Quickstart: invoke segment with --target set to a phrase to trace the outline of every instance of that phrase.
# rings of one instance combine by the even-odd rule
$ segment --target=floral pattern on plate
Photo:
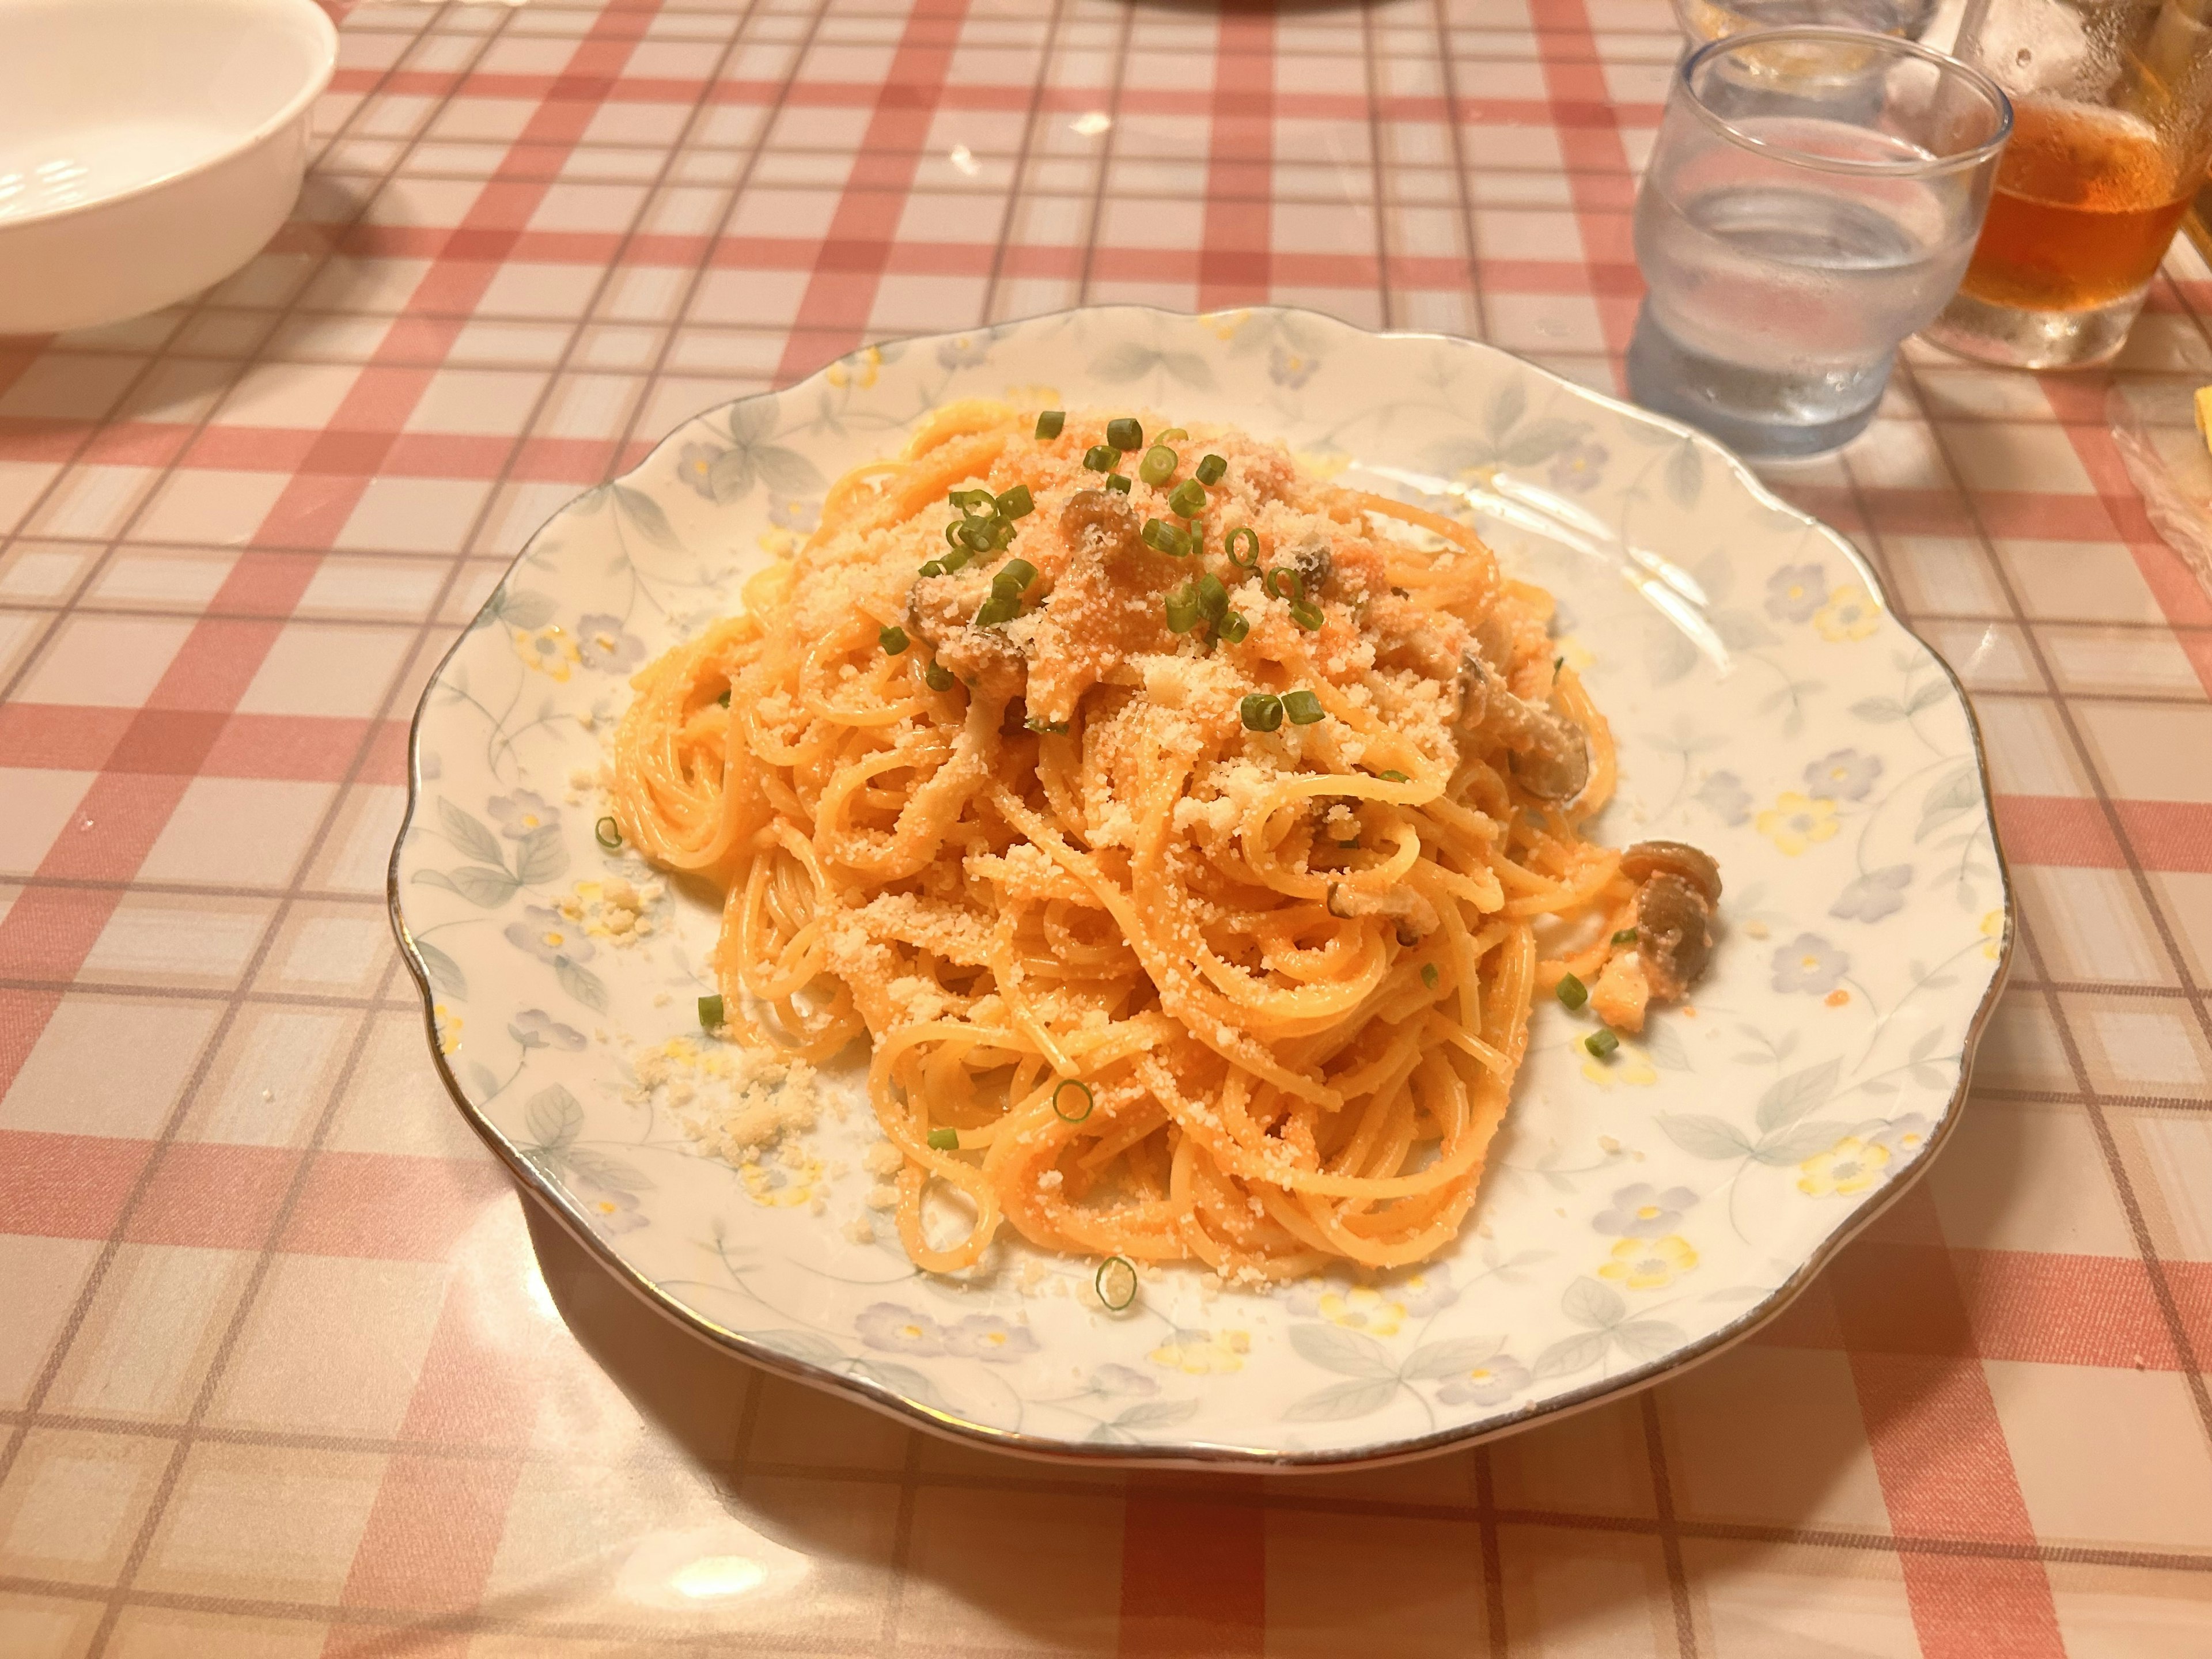
[[[1369,333],[1315,314],[1272,308],[1193,317],[1105,307],[854,353],[805,383],[697,416],[623,478],[581,495],[538,534],[432,680],[414,732],[411,810],[392,859],[392,908],[425,994],[434,1064],[491,1146],[637,1289],[751,1357],[942,1428],[1021,1449],[1156,1461],[1352,1462],[1447,1446],[1639,1383],[1733,1339],[1767,1316],[1930,1154],[1948,1126],[2010,942],[2009,904],[1972,716],[1948,670],[1884,609],[1872,573],[1836,533],[1779,503],[1711,442],[1474,343]],[[1285,442],[1316,471],[1459,516],[1559,599],[1558,641],[1614,722],[1622,782],[1597,831],[1617,842],[1668,835],[1710,848],[1727,877],[1715,969],[1689,1007],[1665,1012],[1607,1060],[1583,1048],[1588,1018],[1547,1002],[1474,1221],[1452,1251],[1415,1271],[1239,1292],[1186,1269],[1147,1273],[1127,1311],[1100,1304],[1093,1267],[1007,1243],[989,1272],[957,1282],[917,1273],[868,1200],[873,1121],[851,1063],[818,1079],[834,1109],[778,1155],[735,1165],[709,1156],[668,1108],[675,1089],[727,1063],[694,1022],[718,915],[710,900],[664,884],[606,838],[591,778],[635,665],[734,606],[744,577],[805,538],[830,477],[887,452],[937,404],[972,395],[1228,421]]]

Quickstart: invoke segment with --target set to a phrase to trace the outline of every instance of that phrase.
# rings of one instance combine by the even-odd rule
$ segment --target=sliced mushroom
[[[1659,874],[1672,875],[1694,887],[1704,897],[1709,906],[1717,906],[1722,892],[1721,877],[1716,861],[1704,851],[1688,844],[1666,841],[1648,841],[1632,844],[1622,852],[1620,866],[1623,874],[1641,884]]]
[[[1703,891],[1674,873],[1656,873],[1644,881],[1637,897],[1637,956],[1653,999],[1664,1002],[1680,1000],[1703,974],[1713,949],[1710,925],[1712,910]]]
[[[1309,597],[1317,597],[1332,579],[1334,568],[1333,553],[1329,542],[1319,532],[1311,532],[1303,538],[1287,552],[1285,562],[1300,576],[1303,592]]]
[[[1136,554],[1143,550],[1140,523],[1133,509],[1121,497],[1109,490],[1093,489],[1078,491],[1070,497],[1061,511],[1058,525],[1062,537],[1072,549],[1082,550],[1095,538],[1093,550],[1104,556]]]
[[[1588,785],[1590,769],[1588,739],[1579,726],[1554,710],[1532,704],[1514,695],[1481,653],[1473,649],[1462,654],[1461,667],[1462,711],[1459,724],[1463,731],[1486,734],[1509,750],[1510,770],[1525,789],[1540,799],[1556,801],[1571,800]]]
[[[1328,890],[1327,908],[1330,915],[1345,920],[1378,915],[1395,921],[1397,939],[1401,945],[1413,946],[1440,925],[1440,919],[1431,902],[1412,888],[1401,886],[1380,893],[1362,890],[1347,882],[1333,882]]]

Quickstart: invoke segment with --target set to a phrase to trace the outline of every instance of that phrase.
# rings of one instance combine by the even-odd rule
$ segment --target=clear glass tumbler
[[[1976,0],[1961,24],[1957,55],[1984,69],[2014,99],[2016,126],[1998,173],[1987,221],[1959,293],[1928,334],[1946,349],[1985,361],[2034,368],[2091,365],[2108,359],[2123,347],[2154,275],[2212,156],[2212,40],[2205,0]]]
[[[1936,0],[1672,0],[1681,31],[1693,42],[1705,42],[1756,30],[1790,27],[1846,27],[1918,40],[1937,10]]]
[[[1635,247],[1648,289],[1627,358],[1630,394],[1643,405],[1697,425],[1750,457],[1774,458],[1818,453],[1848,441],[1871,419],[1900,340],[1932,319],[1954,290],[1979,232],[2011,115],[2005,95],[1981,72],[1905,39],[1842,30],[1803,27],[1732,36],[1703,46],[1680,66],[1635,209]]]

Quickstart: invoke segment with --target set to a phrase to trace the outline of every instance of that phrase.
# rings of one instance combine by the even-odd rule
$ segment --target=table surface
[[[866,340],[1111,299],[1205,308],[1268,300],[1486,338],[1611,391],[1638,296],[1626,215],[1677,40],[1656,0],[1396,0],[1268,10],[1080,0],[534,0],[531,5],[356,8],[297,216],[241,275],[165,314],[55,340],[0,341],[0,1652],[33,1656],[792,1654],[2184,1656],[2212,1649],[2212,605],[2150,527],[2102,418],[2108,378],[2002,374],[1909,348],[1876,426],[1840,459],[1777,477],[1879,562],[1896,606],[1967,678],[1986,732],[2021,915],[2021,949],[1957,1139],[1930,1175],[1759,1339],[1663,1387],[1481,1449],[1384,1472],[1280,1479],[1091,1472],[986,1455],[749,1370],[649,1316],[526,1210],[441,1093],[381,902],[410,714],[429,668],[536,524],[696,410],[806,373]],[[2142,383],[2212,381],[2212,272],[2176,251],[2118,374]]]

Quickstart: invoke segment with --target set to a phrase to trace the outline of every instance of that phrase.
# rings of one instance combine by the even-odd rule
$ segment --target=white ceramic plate
[[[1150,1460],[1317,1464],[1406,1455],[1512,1428],[1646,1382],[1717,1350],[1770,1316],[1926,1161],[1953,1120],[2010,939],[2009,905],[1974,723],[1947,666],[1884,610],[1872,574],[1840,536],[1780,503],[1716,445],[1480,344],[1428,336],[1375,336],[1316,314],[1272,308],[1195,318],[1111,307],[861,351],[793,388],[714,410],[674,434],[628,477],[582,496],[542,530],[442,666],[416,715],[411,812],[393,856],[392,908],[430,1008],[437,1063],[458,1103],[496,1152],[626,1279],[676,1317],[759,1361],[945,1429],[1022,1450]],[[1689,1010],[1668,1012],[1607,1065],[1580,1051],[1587,1022],[1547,1001],[1472,1224],[1450,1253],[1418,1273],[1311,1282],[1269,1295],[1209,1291],[1196,1271],[1163,1271],[1119,1316],[1087,1295],[1093,1266],[1006,1246],[994,1272],[964,1283],[918,1275],[880,1219],[869,1243],[861,1156],[877,1133],[853,1069],[850,1112],[805,1138],[804,1154],[742,1171],[699,1155],[662,1107],[624,1099],[635,1045],[691,1033],[716,916],[709,906],[661,900],[642,943],[579,930],[556,908],[580,884],[645,872],[595,844],[596,795],[577,787],[635,665],[734,606],[741,578],[804,535],[829,478],[894,448],[933,405],[973,395],[1231,422],[1287,442],[1316,468],[1472,516],[1508,562],[1559,595],[1559,639],[1614,723],[1623,782],[1597,831],[1617,842],[1664,835],[1710,848],[1727,881],[1717,964]]]

